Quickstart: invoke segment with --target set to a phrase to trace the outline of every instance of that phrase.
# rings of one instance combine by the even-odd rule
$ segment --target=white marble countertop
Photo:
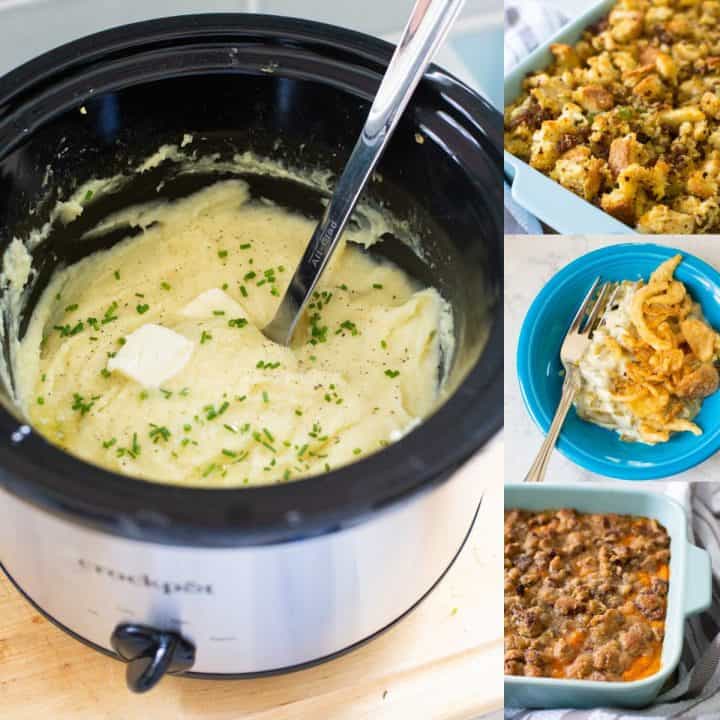
[[[520,394],[515,367],[518,338],[523,320],[533,300],[540,290],[558,270],[579,256],[598,248],[618,243],[618,238],[598,238],[583,236],[505,236],[505,482],[521,482],[536,455],[542,440],[542,435],[526,411]],[[699,257],[720,269],[720,237],[716,236],[653,238],[652,243],[672,246]],[[552,482],[572,482],[603,479],[604,477],[582,469],[556,451],[550,462],[547,479]],[[670,479],[685,481],[711,481],[720,476],[720,453],[696,467]]]

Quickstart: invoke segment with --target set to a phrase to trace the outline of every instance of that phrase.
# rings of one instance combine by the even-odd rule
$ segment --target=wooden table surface
[[[304,671],[262,679],[235,681],[209,681],[166,677],[154,691],[140,697],[125,689],[123,664],[97,653],[61,632],[34,610],[2,576],[0,580],[0,717],[4,720],[146,720],[209,718],[213,720],[471,720],[502,706],[501,543],[502,476],[482,481],[488,487],[471,538],[447,576],[416,610],[383,635],[359,649],[332,661]],[[497,442],[491,452],[502,456],[502,445]]]

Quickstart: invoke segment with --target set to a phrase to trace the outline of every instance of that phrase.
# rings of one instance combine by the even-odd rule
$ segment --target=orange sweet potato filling
[[[568,679],[582,679],[631,682],[650,676],[660,671],[669,575],[670,541],[666,530],[657,521],[636,516],[584,514],[571,510],[532,512],[514,510],[506,512],[505,543],[505,627],[506,639],[505,674]]]

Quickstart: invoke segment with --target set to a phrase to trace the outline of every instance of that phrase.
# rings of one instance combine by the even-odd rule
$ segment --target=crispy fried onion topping
[[[638,430],[645,443],[667,442],[672,432],[690,432],[698,436],[702,431],[692,420],[699,410],[702,400],[718,390],[720,379],[715,364],[720,354],[720,336],[705,320],[699,307],[692,299],[683,283],[674,278],[674,273],[682,258],[679,254],[663,263],[653,272],[648,281],[634,292],[630,307],[631,328],[621,339],[607,338],[608,349],[617,355],[620,351],[627,359],[624,375],[613,382],[613,397],[626,405],[639,421]]]

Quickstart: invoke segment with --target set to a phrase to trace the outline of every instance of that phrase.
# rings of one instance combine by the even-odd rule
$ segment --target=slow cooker
[[[439,582],[461,549],[479,511],[482,476],[455,472],[502,427],[502,324],[501,115],[460,82],[433,65],[419,87],[365,196],[400,218],[422,239],[422,259],[391,234],[374,249],[423,282],[434,284],[453,306],[457,344],[449,377],[450,396],[423,424],[384,450],[324,475],[282,485],[215,490],[166,486],[120,476],[83,462],[51,445],[24,422],[12,399],[12,376],[0,393],[0,563],[10,579],[41,612],[73,636],[128,663],[128,685],[138,692],[152,687],[164,673],[229,677],[285,671],[327,659],[373,637],[407,613]],[[55,204],[88,179],[125,172],[161,146],[193,133],[204,152],[221,159],[246,150],[291,166],[339,171],[353,146],[393,48],[380,40],[327,25],[269,16],[230,14],[174,17],[116,28],[52,50],[0,79],[0,250],[50,221]],[[119,240],[128,233],[111,233],[81,242],[78,237],[107,213],[149,197],[181,197],[222,176],[220,170],[181,175],[169,160],[101,198],[66,227],[56,221],[32,253],[36,276],[21,315],[20,335],[53,270]],[[248,174],[251,192],[316,218],[322,212],[324,192],[287,178]],[[11,321],[3,314],[5,362]]]

